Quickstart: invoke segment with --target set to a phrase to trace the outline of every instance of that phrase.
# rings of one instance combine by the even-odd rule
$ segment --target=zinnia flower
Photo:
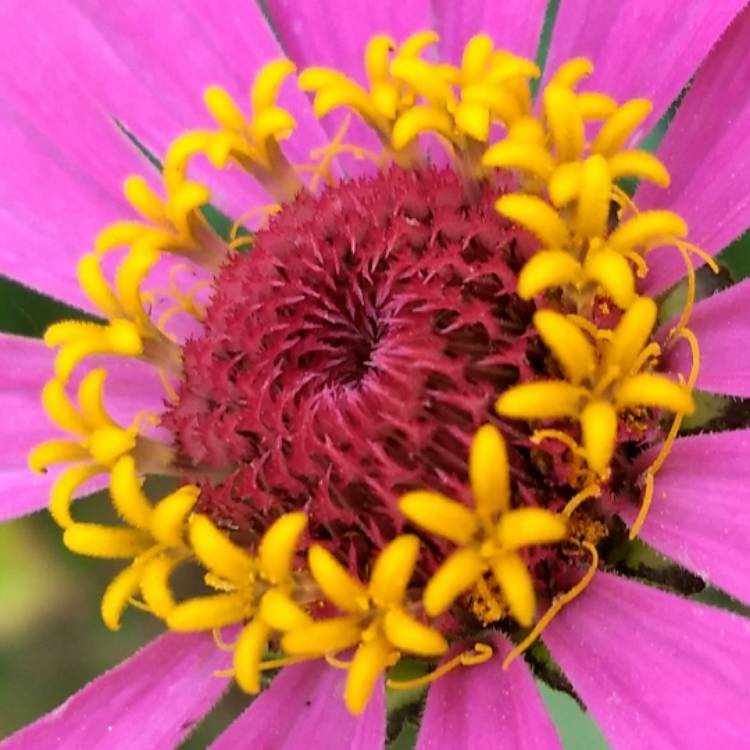
[[[658,587],[630,578],[621,558],[635,536],[742,601],[750,601],[747,430],[678,436],[696,389],[750,397],[747,280],[697,303],[694,264],[706,262],[748,227],[750,16],[742,0],[600,2],[565,0],[559,6],[544,74],[533,62],[546,5],[540,0],[485,2],[242,2],[25,2],[4,20],[2,273],[89,313],[49,327],[44,342],[4,336],[2,517],[11,518],[49,505],[67,547],[81,554],[125,561],[101,599],[104,623],[115,631],[130,602],[165,622],[168,633],[4,743],[2,748],[174,748],[218,700],[232,676],[247,693],[261,693],[212,748],[383,748],[386,736],[385,691],[428,686],[418,748],[559,746],[527,664],[568,683],[615,747],[744,747],[747,733],[750,627],[742,617],[689,600],[682,576]],[[656,157],[636,145],[694,77]],[[91,501],[72,498],[100,488],[119,519],[108,525],[86,520]],[[685,306],[658,321],[663,293],[687,273]],[[173,478],[171,490],[149,499],[141,482],[151,475]],[[172,581],[198,571],[188,595]],[[420,671],[415,679],[398,677],[398,662]],[[641,181],[633,197],[622,187],[625,177]]]

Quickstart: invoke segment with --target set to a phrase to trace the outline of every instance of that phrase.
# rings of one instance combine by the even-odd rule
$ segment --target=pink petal
[[[599,572],[583,595],[554,618],[542,637],[611,744],[617,748],[649,748],[655,750],[678,748],[745,748],[750,714],[750,695],[746,682],[747,665],[750,661],[750,621],[607,573]]]
[[[700,347],[700,366],[696,387],[713,392],[737,396],[750,397],[750,348],[747,344],[750,339],[750,280],[746,280],[701,302],[695,308],[688,325],[698,339]],[[671,370],[686,373],[690,371],[692,356],[686,342],[680,341],[673,348],[669,356],[669,366]]]
[[[382,750],[385,738],[385,703],[382,682],[376,689],[362,716],[355,717],[348,713],[343,701],[343,689],[346,673],[329,666],[322,660],[287,666],[248,708],[211,746],[211,750],[238,750],[242,748],[253,748],[257,750],[299,750],[303,748],[345,748],[353,750]]]
[[[367,43],[372,36],[383,33],[391,35],[398,44],[415,31],[430,30],[432,26],[432,13],[429,0],[381,0],[375,3],[368,0],[267,0],[266,4],[284,48],[300,68],[316,65],[333,66],[362,83],[366,81],[364,74],[364,53]],[[331,23],[335,18],[346,22]]]
[[[41,389],[53,374],[53,352],[39,340],[0,334],[0,361],[3,367],[3,377],[0,392],[0,445],[4,446],[0,454],[0,521],[5,520],[43,508],[47,505],[49,487],[57,472],[53,469],[46,475],[35,474],[27,467],[28,453],[36,445],[46,440],[63,436],[59,429],[48,420],[41,407]],[[107,357],[104,362],[110,374],[105,389],[106,405],[114,419],[123,424],[129,424],[137,413],[145,409],[160,413],[163,406],[163,391],[153,370],[136,361]],[[82,494],[104,485],[93,480],[82,487]],[[71,390],[73,394],[80,375],[72,381]]]
[[[173,750],[218,700],[227,685],[227,679],[214,677],[212,672],[226,667],[227,658],[207,635],[166,634],[115,668],[96,679],[55,710],[0,743],[1,750],[71,750],[75,748],[90,750]]]
[[[374,35],[383,33],[391,35],[398,44],[414,32],[432,29],[432,12],[429,0],[381,0],[374,2],[367,0],[267,0],[265,4],[270,12],[273,25],[285,50],[300,69],[319,65],[337,68],[360,83],[365,84],[364,54],[367,43]],[[369,148],[377,153],[381,148],[373,133],[357,117],[352,117],[345,141]],[[349,174],[358,175],[372,172],[371,163],[344,158],[342,162]],[[344,122],[342,113],[335,113],[324,118],[322,124],[328,134],[333,136]],[[331,23],[329,19],[346,19],[346,23]],[[439,150],[441,158],[445,150]]]
[[[491,641],[496,652],[491,659],[481,665],[458,668],[436,681],[430,688],[417,744],[417,750],[453,750],[457,748],[492,748],[496,750],[530,750],[534,748],[550,749],[562,747],[553,723],[547,712],[533,679],[522,659],[517,659],[504,673],[500,664],[512,647],[502,635],[496,635]]]
[[[445,60],[456,64],[460,63],[463,49],[468,40],[475,34],[486,33],[492,37],[497,47],[531,59],[535,58],[547,4],[546,0],[505,0],[501,3],[493,3],[488,0],[464,0],[458,3],[453,0],[435,0],[436,30],[440,36],[441,55]]]
[[[582,88],[602,91],[620,100],[636,97],[646,97],[654,102],[654,111],[641,132],[645,133],[677,96],[721,34],[744,4],[746,0],[725,0],[719,3],[714,0],[632,0],[625,2],[566,0],[561,3],[553,33],[546,70],[552,71],[567,59],[580,55],[588,56],[594,62],[595,72]]]
[[[92,245],[95,234],[107,224],[119,218],[128,218],[129,209],[119,194],[121,175],[113,173],[112,182],[108,189],[98,184],[96,176],[85,165],[74,162],[59,148],[35,128],[34,124],[19,117],[13,121],[0,116],[0,140],[3,144],[0,154],[0,224],[4,240],[0,248],[0,272],[25,284],[84,309],[91,309],[91,305],[80,290],[76,277],[76,260]],[[112,151],[112,142],[122,138],[113,130],[110,143],[103,139],[94,141],[101,145],[103,163]],[[87,130],[85,118],[82,118],[82,130]],[[127,146],[121,145],[123,153],[127,154]],[[102,121],[107,128],[114,127]]]
[[[649,544],[672,559],[743,601],[750,602],[750,560],[747,547],[750,541],[750,515],[747,511],[750,504],[750,429],[681,438],[676,441],[666,461],[656,477],[654,500],[640,535]],[[623,511],[625,518],[633,521],[635,511]]]
[[[672,186],[665,191],[646,186],[638,192],[636,199],[641,208],[659,207],[676,211],[686,219],[690,228],[690,240],[712,254],[717,254],[750,226],[750,99],[747,94],[747,82],[750,78],[750,56],[746,53],[750,39],[750,9],[745,9],[723,36],[702,67],[678,111],[662,143],[659,154],[672,175]],[[684,265],[678,253],[669,248],[655,252],[649,261],[650,269],[646,288],[652,293],[661,292],[684,275]],[[733,8],[737,3],[709,4],[714,12]]]

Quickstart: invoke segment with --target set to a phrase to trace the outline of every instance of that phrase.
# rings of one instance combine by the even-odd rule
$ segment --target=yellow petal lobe
[[[381,608],[398,605],[402,602],[409,582],[412,576],[419,553],[419,538],[413,535],[400,535],[386,546],[380,553],[375,562],[370,579],[369,592],[374,602]]]
[[[477,519],[474,513],[464,505],[435,492],[423,490],[419,490],[404,494],[399,501],[399,508],[404,516],[417,525],[430,532],[436,534],[459,544],[465,544],[472,538],[477,528]]]
[[[506,445],[501,433],[494,425],[486,424],[479,428],[473,439],[469,462],[469,473],[473,496],[478,513],[485,518],[490,518],[509,507],[510,503],[510,476]]]
[[[533,622],[536,610],[536,601],[532,578],[524,562],[520,556],[514,553],[500,556],[492,561],[491,567],[494,576],[502,592],[506,603],[513,617],[524,627],[530,626]]]
[[[456,598],[473,586],[482,574],[486,565],[476,549],[468,547],[453,552],[441,565],[432,577],[425,588],[423,596],[424,609],[428,616],[435,617],[446,611],[452,604]]]
[[[313,545],[308,552],[308,562],[311,573],[325,595],[331,602],[344,611],[354,614],[365,612],[369,605],[369,599],[365,587],[345,569],[328,550],[319,545]]]

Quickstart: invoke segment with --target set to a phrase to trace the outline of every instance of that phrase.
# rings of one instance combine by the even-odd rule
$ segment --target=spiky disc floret
[[[534,375],[527,353],[534,305],[516,297],[517,272],[533,248],[533,241],[494,212],[494,202],[510,185],[487,181],[473,197],[466,194],[463,180],[451,169],[426,168],[418,172],[395,167],[377,177],[342,183],[315,196],[305,193],[283,208],[257,236],[249,254],[235,257],[219,275],[202,336],[187,343],[184,353],[185,373],[177,404],[163,417],[186,463],[228,472],[218,485],[204,484],[199,507],[222,525],[258,533],[282,512],[303,508],[310,514],[312,537],[323,540],[336,537],[339,552],[364,564],[400,530],[403,523],[395,502],[407,489],[428,487],[466,500],[466,467],[470,437],[481,423],[494,420],[492,402],[505,388]]]

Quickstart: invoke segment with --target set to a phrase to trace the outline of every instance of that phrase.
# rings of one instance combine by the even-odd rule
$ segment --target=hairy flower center
[[[177,402],[162,418],[173,434],[182,460],[191,466],[226,472],[227,478],[218,484],[203,481],[199,508],[224,527],[256,536],[282,513],[304,508],[311,518],[314,537],[327,540],[361,568],[403,525],[395,503],[404,490],[425,486],[467,499],[466,464],[471,435],[483,421],[499,421],[491,409],[495,395],[534,371],[534,340],[529,329],[535,306],[515,295],[516,274],[536,243],[496,213],[493,201],[513,184],[503,176],[484,182],[478,195],[468,195],[462,178],[449,168],[412,170],[394,167],[387,172],[330,187],[317,196],[305,192],[285,207],[256,236],[251,252],[234,257],[220,272],[201,336],[189,341],[184,348],[184,376]]]

